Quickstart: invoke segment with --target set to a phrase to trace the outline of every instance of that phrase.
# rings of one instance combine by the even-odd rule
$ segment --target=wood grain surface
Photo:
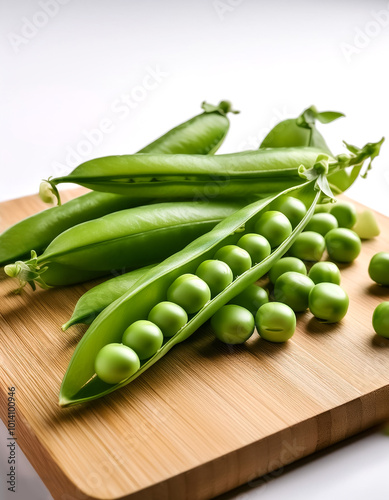
[[[389,248],[389,219],[377,214],[382,233],[378,238],[363,243],[362,253],[355,263],[342,268],[342,285],[350,296],[350,311],[340,324],[322,325],[308,313],[298,315],[298,328],[293,338],[282,346],[261,340],[256,334],[243,346],[229,347],[214,340],[207,327],[174,349],[151,369],[128,386],[105,398],[84,406],[62,409],[57,404],[60,384],[75,347],[87,327],[81,325],[62,333],[60,325],[68,319],[77,300],[92,284],[34,292],[27,289],[20,295],[14,295],[15,282],[0,272],[0,336],[0,416],[7,425],[7,387],[16,386],[17,418],[17,441],[55,499],[69,500],[129,498],[133,500],[193,500],[208,499],[272,471],[389,418],[389,341],[375,336],[371,324],[372,311],[381,300],[389,300],[389,289],[373,284],[367,273],[368,262],[375,252]],[[35,196],[0,204],[1,230],[44,207]],[[81,191],[64,192],[64,199]]]

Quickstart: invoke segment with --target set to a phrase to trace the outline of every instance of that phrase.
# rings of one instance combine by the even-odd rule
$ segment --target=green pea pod
[[[323,112],[318,112],[315,106],[305,109],[298,118],[284,120],[277,124],[268,134],[261,143],[260,148],[270,148],[307,146],[317,148],[322,150],[322,152],[332,156],[332,154],[322,135],[317,129],[315,124],[316,120],[322,123],[329,123],[345,115],[341,113],[329,111]]]
[[[261,143],[260,148],[308,147],[314,147],[322,150],[322,152],[332,156],[332,154],[322,135],[317,129],[315,123],[315,119],[323,123],[329,123],[341,117],[346,116],[341,113],[328,111],[319,113],[313,105],[304,111],[300,116],[295,119],[288,119],[281,122],[272,129]],[[328,176],[328,181],[333,193],[336,195],[344,192],[353,184],[360,174],[364,163],[358,161],[347,168],[341,169],[333,173]],[[371,159],[369,165],[362,177],[366,177],[367,172],[371,169],[371,161],[378,155],[384,139],[378,142],[368,144],[363,148]],[[349,151],[357,155],[361,150],[354,146],[344,143]]]
[[[92,288],[82,295],[75,306],[73,313],[70,319],[62,326],[62,330],[66,330],[71,326],[79,323],[90,324],[97,316],[104,309],[130,289],[152,266],[147,266],[112,278]]]
[[[317,157],[323,151],[313,148],[297,147],[295,148],[277,148],[214,156],[186,155],[147,155],[141,154],[106,157],[100,158],[83,163],[67,176],[45,181],[47,189],[51,189],[52,193],[59,197],[56,185],[65,182],[73,182],[100,191],[114,192],[138,198],[160,197],[172,199],[181,197],[212,198],[219,196],[226,197],[244,197],[248,195],[263,197],[303,183],[298,171],[302,164],[309,169],[313,166]],[[348,155],[344,154],[330,160],[329,173],[333,173],[353,165],[363,163],[372,153],[371,145],[379,151],[380,143],[366,146]]]
[[[271,198],[254,202],[228,217],[217,225],[213,230],[189,244],[186,248],[165,260],[147,273],[121,297],[111,304],[97,317],[79,343],[70,362],[61,387],[59,401],[61,406],[68,406],[92,400],[110,393],[129,383],[163,357],[172,347],[188,338],[220,308],[265,274],[289,248],[311,218],[321,193],[320,185],[326,185],[325,176],[321,174],[314,179],[305,183],[299,187],[289,189]],[[186,325],[174,336],[165,340],[164,344],[154,356],[141,363],[140,369],[131,377],[117,384],[107,384],[97,377],[94,368],[94,361],[101,348],[110,343],[120,343],[124,332],[129,325],[138,320],[147,318],[150,311],[157,303],[166,300],[167,290],[176,278],[186,273],[194,273],[201,262],[213,258],[218,249],[227,244],[235,244],[244,232],[253,232],[255,224],[260,214],[267,210],[274,200],[285,194],[297,197],[304,202],[307,208],[307,213],[288,238],[264,260],[239,276],[219,294],[212,299],[196,314],[191,317]]]
[[[91,192],[70,201],[59,207],[53,207],[25,219],[6,230],[0,237],[0,266],[20,259],[27,258],[32,248],[41,253],[54,238],[64,231],[77,224],[104,216],[110,213],[146,203],[145,199],[136,199],[109,193]],[[140,153],[165,153],[176,154],[180,153],[195,154],[212,154],[220,147],[229,129],[229,120],[226,113],[231,112],[231,105],[223,100],[218,106],[213,106],[206,103],[201,104],[204,112],[177,126],[141,150]],[[47,201],[51,203],[52,199],[50,191],[45,190],[39,194]]]
[[[30,260],[5,266],[5,272],[10,276],[18,279],[21,287],[28,283],[35,289],[35,283],[44,288],[77,283],[109,274],[116,270],[131,270],[160,261],[182,248],[194,239],[212,229],[218,222],[239,209],[244,202],[233,203],[225,201],[218,202],[198,202],[164,203],[136,207],[109,214],[101,218],[79,224],[60,234],[38,258],[34,251]]]

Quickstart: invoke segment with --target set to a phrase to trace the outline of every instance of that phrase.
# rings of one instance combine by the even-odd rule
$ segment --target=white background
[[[0,200],[36,193],[41,178],[66,174],[79,162],[97,156],[134,152],[175,125],[198,113],[202,99],[214,103],[228,98],[242,114],[232,117],[231,131],[220,153],[256,148],[268,130],[282,119],[295,116],[313,103],[320,110],[343,111],[348,117],[321,128],[335,154],[342,152],[342,139],[359,146],[388,134],[389,101],[388,97],[389,1],[309,1],[199,0],[195,1],[119,0],[0,0],[0,51],[1,169]],[[228,498],[300,499],[343,498],[388,499],[387,473],[389,462],[389,438],[381,431],[376,431],[309,461],[259,486],[231,494]],[[348,194],[354,198],[389,215],[389,146],[387,142],[366,181],[360,179]],[[9,497],[15,500],[50,498],[20,455],[18,493]],[[152,89],[144,89],[145,75],[155,72],[159,75]],[[4,471],[5,435],[1,426],[0,443],[1,464]],[[42,15],[44,2],[51,3],[51,17]],[[85,141],[91,134],[100,139],[95,146]],[[105,125],[106,132],[95,135],[92,131]],[[0,488],[0,497],[9,499]],[[130,105],[122,104],[128,97]]]

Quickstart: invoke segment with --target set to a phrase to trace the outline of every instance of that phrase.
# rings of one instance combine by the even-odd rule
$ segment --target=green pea
[[[329,323],[339,322],[346,314],[349,306],[349,299],[347,293],[338,285],[331,283],[319,283],[313,287],[309,295],[309,308],[313,315],[320,320]]]
[[[255,231],[266,238],[269,242],[272,248],[276,247],[282,243],[292,232],[292,225],[286,216],[282,213],[278,211],[266,211],[259,218],[255,225]]]
[[[255,285],[250,285],[241,293],[235,297],[229,303],[241,306],[249,310],[254,315],[261,306],[269,301],[268,294],[265,289],[259,286]]]
[[[332,205],[331,203],[319,204],[321,203],[317,204],[314,210],[314,212],[315,214],[320,213],[329,213]]]
[[[378,224],[374,213],[370,210],[367,209],[357,213],[357,220],[356,224],[352,228],[355,233],[362,239],[372,239],[380,234],[380,229]]]
[[[354,205],[348,202],[338,202],[332,206],[330,212],[337,220],[340,228],[352,228],[355,224],[357,220],[357,214],[356,209]]]
[[[183,308],[177,304],[173,303],[174,302],[163,301],[154,306],[150,312],[148,318],[148,320],[157,325],[160,329],[164,337],[172,337],[188,322],[188,318],[187,314]]]
[[[373,256],[370,262],[368,270],[370,278],[377,283],[382,285],[389,286],[389,252],[379,252]]]
[[[298,235],[295,240],[289,251],[290,255],[307,261],[319,261],[324,253],[325,247],[325,241],[324,237],[320,234],[312,231],[307,231]]]
[[[306,214],[307,210],[305,205],[302,201],[297,198],[289,196],[282,196],[273,202],[271,208],[280,212],[284,214],[289,220],[293,228],[295,228]]]
[[[330,258],[336,261],[347,263],[351,262],[357,258],[361,250],[361,241],[358,235],[353,230],[342,228],[337,228],[328,232],[325,238],[326,247]]]
[[[313,265],[308,274],[312,281],[316,284],[324,282],[333,283],[339,285],[341,281],[341,276],[339,268],[334,263],[330,262],[318,262]]]
[[[242,248],[248,252],[254,265],[260,262],[270,255],[271,251],[270,245],[267,239],[263,236],[258,234],[252,233],[248,233],[241,237],[238,242],[237,245]]]
[[[189,314],[193,314],[199,311],[211,298],[211,292],[208,285],[201,279],[199,277],[192,274],[184,274],[176,279],[170,286],[167,291],[167,297],[168,301],[173,302],[179,305]]]
[[[254,318],[250,311],[240,306],[227,304],[217,311],[211,319],[211,326],[216,337],[221,341],[228,344],[240,344],[245,342],[253,333],[255,326]]]
[[[293,336],[296,328],[296,318],[295,314],[291,308],[285,304],[278,302],[270,302],[263,305],[258,311],[255,317],[255,322],[259,335],[265,340],[273,342],[285,342]]]
[[[311,219],[306,226],[305,231],[311,231],[316,232],[324,236],[332,229],[338,228],[338,223],[336,218],[332,214],[326,213],[318,213],[313,215]]]
[[[283,273],[291,271],[300,273],[307,276],[307,270],[305,265],[303,261],[295,257],[283,257],[275,263],[269,272],[269,276],[270,282],[274,284],[280,275],[281,276]]]
[[[140,360],[144,360],[149,358],[155,354],[161,347],[163,343],[163,336],[162,332],[158,326],[150,321],[146,320],[138,320],[130,325],[125,331],[122,338],[123,344],[134,350],[137,354]]]
[[[381,303],[375,308],[372,319],[372,324],[374,329],[377,334],[385,338],[389,338],[389,302],[387,301]]]
[[[242,274],[252,267],[252,263],[251,258],[248,252],[242,248],[235,245],[226,245],[218,250],[215,255],[215,259],[225,262],[231,269],[233,274],[234,278]]]
[[[276,281],[274,289],[274,296],[277,302],[281,302],[287,305],[296,312],[300,312],[305,311],[308,307],[308,298],[310,292],[315,285],[313,281],[308,276],[295,272],[288,272],[281,275]]]
[[[206,260],[200,264],[196,271],[196,275],[200,278],[206,282],[210,289],[212,297],[216,296],[218,294],[226,288],[233,280],[233,274],[231,268],[224,262],[220,260]]]
[[[95,371],[98,377],[103,381],[109,384],[117,384],[128,378],[138,371],[140,364],[139,358],[134,350],[120,343],[111,343],[104,346],[98,353],[95,360]]]

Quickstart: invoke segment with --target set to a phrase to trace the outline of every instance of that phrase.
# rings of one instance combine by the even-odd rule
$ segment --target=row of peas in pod
[[[118,383],[134,374],[139,368],[141,362],[148,359],[158,352],[165,340],[175,335],[188,321],[191,316],[199,312],[209,301],[228,287],[236,277],[244,273],[254,265],[262,261],[292,233],[293,229],[306,214],[305,204],[295,198],[289,197],[290,219],[278,209],[278,203],[272,206],[257,219],[254,228],[254,232],[245,234],[238,240],[236,245],[225,245],[217,250],[213,258],[201,262],[194,274],[184,274],[175,279],[167,290],[166,300],[160,302],[151,309],[147,318],[136,321],[127,327],[122,336],[122,343],[113,343],[105,345],[98,353],[95,360],[95,372],[100,379],[109,384]],[[253,284],[219,310],[211,319],[211,325],[220,340],[230,343],[241,343],[248,339],[255,329],[254,315],[261,305],[268,301],[267,292]],[[292,321],[288,328],[288,335],[293,333],[295,326],[295,317],[293,312],[286,304],[273,304],[268,305],[276,310],[269,315],[278,323],[280,315],[285,322],[285,310],[287,310],[287,321]],[[262,327],[262,336],[271,340],[265,332],[272,330],[272,325],[266,323],[269,318],[261,318],[259,327],[257,318],[258,331]]]

